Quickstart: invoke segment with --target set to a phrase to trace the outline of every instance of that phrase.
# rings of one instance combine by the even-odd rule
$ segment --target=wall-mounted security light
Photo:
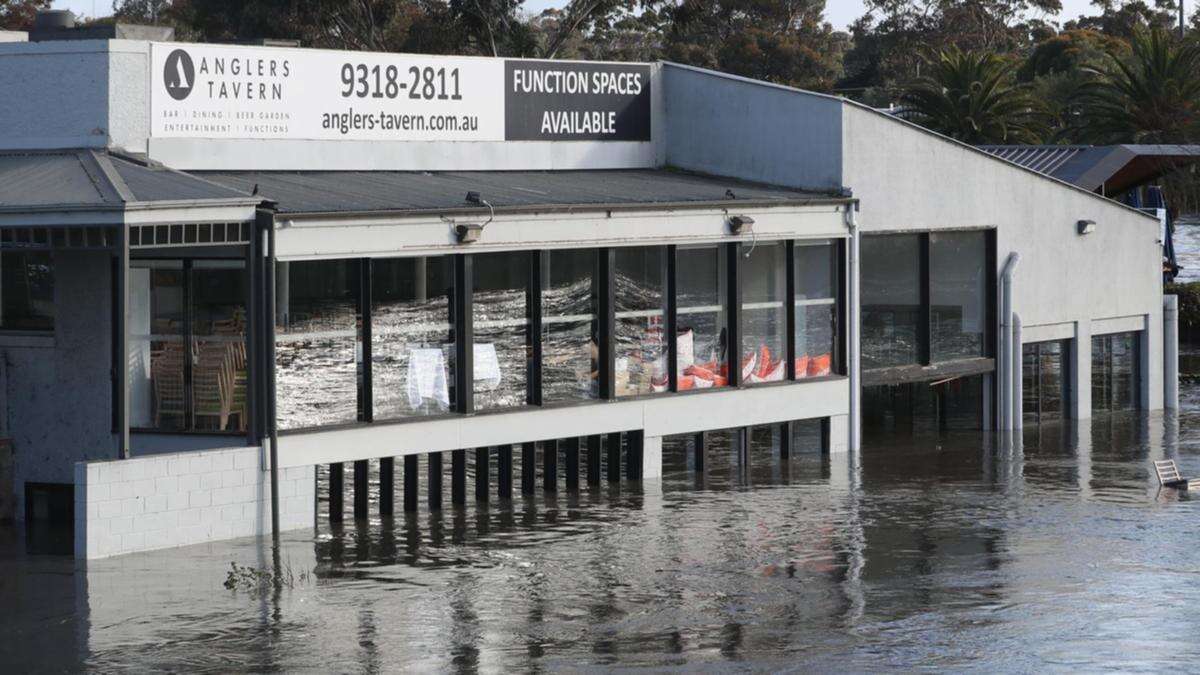
[[[728,223],[730,234],[735,235],[741,235],[753,232],[753,226],[755,221],[752,217],[744,215],[729,216]]]
[[[456,240],[460,244],[468,244],[478,241],[482,233],[484,225],[479,223],[454,223],[453,230]]]
[[[1089,220],[1079,220],[1077,223],[1077,233],[1080,235],[1085,235],[1093,233],[1095,231],[1096,225],[1095,221]]]

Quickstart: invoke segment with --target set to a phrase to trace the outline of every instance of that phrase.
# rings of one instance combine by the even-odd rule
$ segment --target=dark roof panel
[[[317,213],[363,211],[435,211],[466,207],[465,195],[473,190],[497,208],[523,208],[563,206],[711,203],[742,200],[790,202],[831,198],[835,195],[667,170],[617,170],[446,172],[353,171],[349,172],[198,172],[203,178],[249,194],[257,186],[259,196],[276,202],[281,213]]]
[[[103,205],[108,203],[96,181],[88,172],[74,150],[58,153],[25,153],[15,152],[0,154],[0,207],[41,206],[66,204],[87,205]]]
[[[1160,177],[1168,171],[1200,160],[1200,145],[1146,145],[1126,144],[1107,146],[979,146],[982,150],[1001,158],[1091,191],[1103,191],[1107,194],[1117,194]]]
[[[221,199],[245,199],[250,195],[179,171],[153,166],[146,166],[112,157],[113,166],[137,202],[200,200]]]

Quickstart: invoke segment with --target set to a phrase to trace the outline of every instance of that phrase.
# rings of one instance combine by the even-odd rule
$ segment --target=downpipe
[[[857,454],[861,448],[861,342],[860,289],[860,245],[860,234],[856,220],[857,202],[847,205],[846,214],[846,224],[850,232],[848,272],[848,305],[847,312],[849,333],[847,337],[850,385],[849,435],[848,442],[850,452]]]
[[[1000,326],[997,372],[999,413],[997,429],[1001,431],[1010,431],[1014,429],[1014,417],[1013,392],[1014,371],[1019,375],[1019,367],[1014,367],[1013,358],[1014,331],[1013,322],[1013,279],[1021,257],[1019,253],[1012,252],[1007,259],[1001,273],[1001,292],[999,318]]]

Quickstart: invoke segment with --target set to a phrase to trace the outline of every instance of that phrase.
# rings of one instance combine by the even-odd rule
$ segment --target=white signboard
[[[650,69],[648,65],[537,61],[154,42],[151,57],[151,136],[159,138],[265,139],[388,141],[616,140],[650,141]]]

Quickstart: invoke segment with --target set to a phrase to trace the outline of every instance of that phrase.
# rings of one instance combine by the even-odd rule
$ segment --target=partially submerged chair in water
[[[1162,486],[1179,489],[1188,489],[1188,480],[1182,477],[1174,460],[1163,460],[1155,461],[1155,467],[1158,478]]]

